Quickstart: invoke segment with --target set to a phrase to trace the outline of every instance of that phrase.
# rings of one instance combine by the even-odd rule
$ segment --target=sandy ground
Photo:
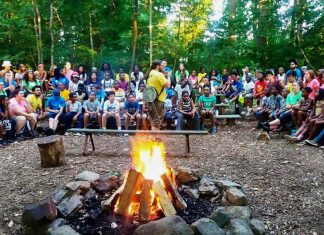
[[[233,180],[243,185],[244,189],[248,196],[250,205],[254,212],[255,216],[264,221],[272,234],[324,234],[324,194],[323,181],[324,151],[317,148],[289,143],[282,139],[274,139],[267,143],[255,142],[257,132],[252,130],[254,123],[250,122],[240,122],[234,127],[222,127],[215,137],[209,136],[191,136],[191,154],[190,158],[183,157],[185,138],[180,136],[163,137],[168,154],[167,161],[173,167],[181,165],[197,169],[204,173],[217,178]],[[68,164],[58,168],[49,168],[45,169],[40,167],[40,158],[37,146],[37,139],[16,144],[0,149],[1,162],[0,167],[0,234],[22,234],[21,214],[25,205],[49,198],[55,190],[72,181],[75,175],[83,170],[88,170],[103,173],[111,170],[118,171],[124,171],[130,167],[130,146],[128,137],[95,136],[95,140],[98,147],[96,153],[85,157],[81,155],[83,144],[82,137],[69,136],[64,137]]]

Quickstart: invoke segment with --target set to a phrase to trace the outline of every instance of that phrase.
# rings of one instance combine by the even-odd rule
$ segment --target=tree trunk
[[[297,22],[296,18],[298,17],[296,17],[298,5],[298,0],[294,0],[294,5],[292,7],[291,19],[290,30],[290,40],[293,42],[295,42],[296,36],[295,32],[296,28],[296,20]]]
[[[41,158],[41,166],[44,167],[56,167],[65,164],[65,150],[62,136],[57,135],[53,135],[51,136],[45,137],[40,139],[37,144],[38,146]]]
[[[92,19],[92,11],[90,11],[89,14],[89,31],[90,39],[91,53],[91,57],[92,67],[94,67],[94,63],[93,54],[94,50],[93,35]]]
[[[133,42],[132,57],[131,61],[130,74],[134,66],[136,57],[136,53],[138,40],[138,0],[134,0],[134,5],[133,22]]]
[[[53,3],[51,3],[50,6],[50,30],[51,44],[50,59],[51,67],[54,63],[54,40],[53,23]]]
[[[152,19],[153,15],[152,17],[153,11],[152,13],[153,9],[152,9],[153,7],[152,0],[149,0],[149,33],[150,47],[149,52],[150,50],[150,65],[152,64],[153,58],[153,21]]]
[[[39,30],[38,24],[38,20],[36,8],[36,4],[35,0],[32,0],[32,4],[34,15],[33,19],[34,23],[35,36],[36,40],[37,59],[37,62],[40,63],[41,59],[40,43],[39,38],[39,33],[38,28]]]
[[[37,16],[37,20],[38,32],[38,36],[40,52],[40,59],[39,63],[42,63],[43,65],[43,49],[42,45],[43,47],[42,37],[41,20],[41,16],[39,12],[38,6],[35,0],[35,8]]]
[[[234,23],[236,16],[236,0],[229,0],[229,39],[234,40],[235,38],[235,32],[236,32],[235,28]]]
[[[259,4],[259,12],[258,29],[258,33],[256,39],[256,44],[258,49],[260,53],[260,62],[261,66],[265,68],[266,67],[268,58],[267,57],[267,30],[268,14],[269,14],[266,1],[260,1]]]

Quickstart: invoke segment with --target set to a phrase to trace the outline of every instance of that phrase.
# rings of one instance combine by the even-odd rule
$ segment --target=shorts
[[[55,119],[54,118],[56,117],[57,113],[51,112],[49,112],[48,115],[49,120],[51,118]]]
[[[292,121],[292,110],[289,110],[283,113],[279,116],[279,121],[280,119],[281,124],[285,124],[291,121]]]
[[[156,128],[160,128],[161,123],[161,119],[164,117],[164,102],[155,100],[157,101],[151,102],[146,103],[148,104],[148,112],[149,116],[152,121],[152,125]]]
[[[206,114],[205,117],[206,119],[209,119],[211,117],[211,114],[209,112],[208,113],[206,109],[202,109],[201,111],[206,111]],[[213,115],[215,115],[215,110],[211,110],[213,112]],[[210,111],[210,110],[209,110]]]

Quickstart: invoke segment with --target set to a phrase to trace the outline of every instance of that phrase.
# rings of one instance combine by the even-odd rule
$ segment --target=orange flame
[[[164,146],[162,142],[157,142],[150,140],[148,140],[143,137],[136,136],[132,141],[132,153],[133,167],[136,171],[141,172],[145,179],[156,181],[160,180],[160,176],[166,173],[167,169],[165,161],[164,150]]]

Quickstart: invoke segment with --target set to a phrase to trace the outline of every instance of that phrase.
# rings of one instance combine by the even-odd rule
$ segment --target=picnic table
[[[93,136],[93,134],[97,134],[118,135],[125,135],[123,134],[134,135],[138,134],[145,135],[184,135],[186,139],[185,152],[185,156],[189,158],[190,151],[189,136],[192,135],[204,135],[208,134],[208,131],[204,131],[184,130],[179,131],[175,130],[147,130],[149,131],[143,130],[122,130],[100,129],[87,129],[77,128],[74,128],[67,130],[67,132],[76,133],[81,133],[85,134],[84,145],[84,149],[83,154],[85,154],[85,152],[88,142],[89,137],[91,142],[93,153],[95,150],[95,146]]]

